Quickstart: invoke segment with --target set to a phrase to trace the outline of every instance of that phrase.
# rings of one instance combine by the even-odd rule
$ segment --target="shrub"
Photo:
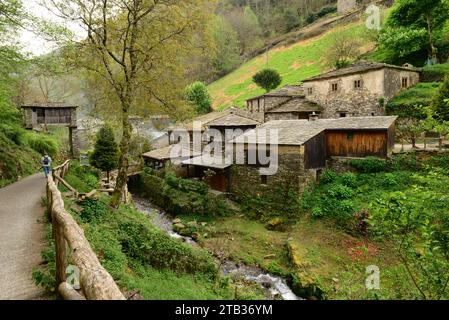
[[[443,82],[446,75],[449,74],[449,63],[444,64],[426,65],[423,69],[423,71],[421,77],[421,81],[424,82]]]
[[[316,14],[317,17],[323,17],[331,13],[333,13],[337,12],[337,7],[333,6],[329,6],[325,7],[322,7]]]
[[[199,272],[215,276],[217,273],[217,269],[212,257],[204,251],[191,248],[179,241],[152,227],[147,223],[141,223],[140,219],[135,219],[133,216],[140,213],[132,213],[129,209],[125,211],[122,208],[122,214],[118,224],[118,236],[123,250],[128,257],[144,265],[151,266],[159,270],[168,269],[175,271],[194,274]]]
[[[366,159],[356,160],[351,160],[349,163],[350,165],[359,171],[363,173],[376,173],[380,172],[385,171],[386,167],[386,162],[383,160],[373,157],[367,157]]]
[[[81,203],[81,205],[83,209],[81,216],[82,221],[87,223],[94,222],[98,223],[99,222],[108,214],[108,207],[103,201],[97,200],[87,199]]]
[[[329,184],[335,181],[337,178],[338,177],[336,172],[332,170],[325,170],[322,174],[320,178],[320,182],[322,185]]]
[[[325,216],[325,214],[323,210],[322,211],[321,207],[314,207],[312,210],[311,215],[312,213],[312,217],[317,218],[321,218]]]
[[[340,179],[343,184],[344,185],[351,188],[356,188],[358,183],[357,176],[353,173],[343,173],[340,177]]]
[[[354,191],[350,188],[344,185],[337,184],[330,187],[327,192],[327,195],[332,198],[342,200],[349,199],[353,197],[354,195]]]

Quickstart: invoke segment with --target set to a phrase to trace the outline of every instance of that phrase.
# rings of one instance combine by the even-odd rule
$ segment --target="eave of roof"
[[[383,69],[385,68],[396,69],[413,72],[417,72],[417,73],[421,72],[421,69],[415,68],[410,68],[383,63],[361,61],[345,68],[333,70],[320,75],[303,80],[303,83],[334,78],[356,74],[369,72],[371,71]]]

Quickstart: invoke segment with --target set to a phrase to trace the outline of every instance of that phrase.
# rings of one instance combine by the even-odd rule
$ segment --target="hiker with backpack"
[[[52,159],[51,158],[48,154],[46,154],[42,157],[41,162],[42,166],[43,166],[45,177],[47,178],[51,170]]]

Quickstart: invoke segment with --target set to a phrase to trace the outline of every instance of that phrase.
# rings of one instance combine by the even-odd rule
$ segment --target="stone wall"
[[[340,118],[342,113],[349,117],[376,116],[381,116],[385,115],[385,109],[384,104],[381,103],[381,96],[369,92],[368,90],[363,89],[355,92],[349,92],[344,94],[340,94],[324,96],[316,96],[310,100],[319,104],[323,107],[322,118]]]
[[[237,194],[242,193],[259,194],[267,191],[273,188],[281,187],[287,184],[296,184],[298,192],[302,191],[311,178],[311,175],[304,168],[304,147],[297,146],[287,147],[279,146],[279,152],[278,163],[279,167],[276,174],[266,177],[266,184],[262,183],[262,178],[258,167],[249,165],[233,165],[231,169],[231,178],[230,185],[231,193]]]

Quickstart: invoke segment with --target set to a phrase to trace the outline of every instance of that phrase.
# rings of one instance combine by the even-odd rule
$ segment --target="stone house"
[[[402,90],[414,85],[418,83],[420,78],[420,70],[407,65],[403,66],[397,66],[374,62],[363,61],[359,61],[348,67],[328,72],[312,78],[303,81],[303,87],[305,94],[307,100],[316,103],[322,107],[321,118],[327,118],[350,117],[381,116],[385,115],[385,105],[396,95]]]
[[[360,117],[356,118],[332,119],[321,119],[313,121],[297,120],[271,121],[233,140],[234,145],[243,145],[245,161],[242,165],[232,165],[229,177],[230,192],[234,193],[249,192],[260,192],[269,187],[277,186],[287,183],[296,183],[299,191],[310,181],[317,180],[322,169],[326,167],[326,160],[336,158],[361,158],[369,156],[375,156],[381,158],[388,158],[391,154],[394,146],[395,136],[395,125],[396,117]],[[260,170],[264,166],[249,164],[248,157],[249,150],[267,149],[266,144],[270,145],[274,144],[277,148],[277,170],[275,174],[269,175],[262,174]],[[257,139],[261,130],[277,130],[278,139],[274,141]]]
[[[300,86],[288,85],[269,93],[247,100],[247,109],[253,117],[262,122],[267,122],[273,120],[291,120],[308,119],[313,114],[317,114],[321,113],[322,109],[320,106],[313,102],[305,99],[304,89]]]

